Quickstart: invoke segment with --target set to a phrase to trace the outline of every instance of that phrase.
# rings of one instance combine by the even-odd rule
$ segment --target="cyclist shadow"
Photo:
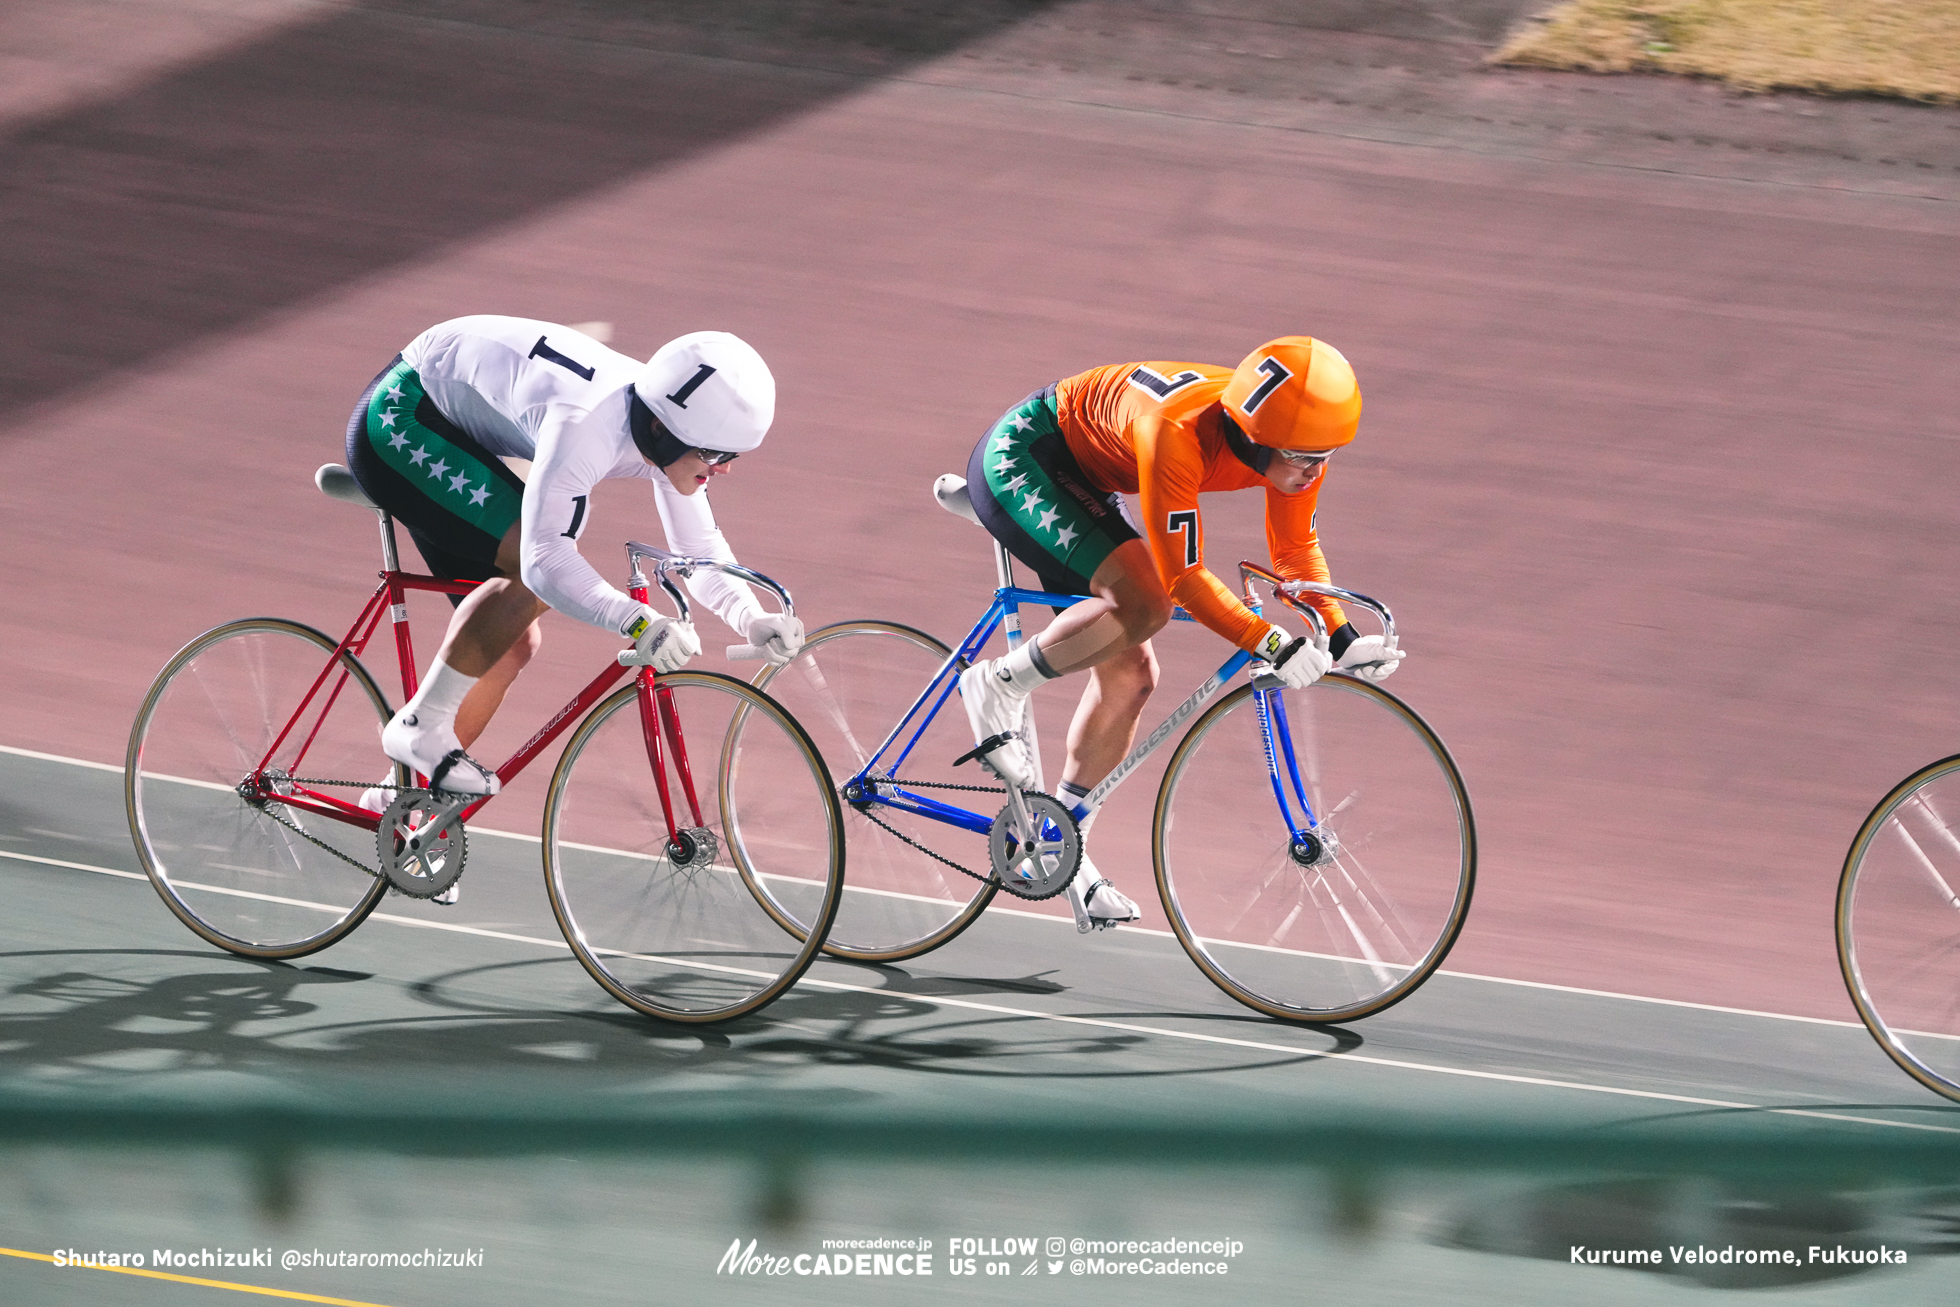
[[[825,1026],[822,1037],[774,1035],[764,1046],[775,1056],[799,1056],[832,1065],[857,1064],[961,1076],[1079,1079],[1158,1079],[1301,1065],[1362,1046],[1362,1036],[1339,1026],[1299,1027],[1328,1042],[1326,1047],[1217,1056],[1226,1046],[1212,1045],[1203,1059],[1183,1065],[1166,1065],[1155,1055],[1164,1037],[1125,1027],[1154,1018],[1244,1027],[1272,1033],[1272,1023],[1259,1018],[1145,1010],[1042,1012],[983,1011],[967,1017],[939,1000],[991,994],[1060,995],[1069,988],[1040,974],[1010,978],[919,976],[892,964],[850,964],[878,978],[875,992],[826,990],[805,985],[780,1000],[763,1016],[802,1028]],[[899,1031],[878,1028],[889,1022],[906,1022]]]
[[[4,990],[20,1010],[0,1016],[0,1079],[83,1090],[227,1071],[279,1082],[300,1077],[323,1088],[338,1078],[464,1068],[503,1077],[572,1077],[589,1086],[636,1084],[652,1088],[676,1073],[705,1071],[752,1076],[759,1089],[813,1066],[860,1066],[959,1076],[1054,1078],[1160,1078],[1303,1064],[1360,1045],[1360,1036],[1335,1027],[1314,1028],[1327,1048],[1207,1058],[1169,1067],[1151,1055],[1151,1034],[1008,1012],[952,1013],[941,1000],[961,995],[1053,996],[1067,988],[1041,975],[1001,979],[914,977],[897,967],[874,968],[885,984],[876,994],[802,986],[754,1016],[707,1028],[660,1022],[617,1008],[569,958],[530,959],[448,971],[407,985],[408,996],[432,1011],[364,1018],[361,985],[385,984],[390,1000],[402,992],[367,973],[190,950],[40,950],[0,954],[0,965],[41,958],[56,964]],[[1087,1021],[1121,1023],[1188,1013],[1067,1013]],[[832,1090],[825,1101],[875,1096],[870,1091]]]
[[[1108,1065],[1110,1059],[1137,1061],[1153,1038],[1149,1033],[1050,1020],[1044,1013],[996,1013],[948,1017],[944,998],[1005,994],[1044,996],[1065,993],[1068,988],[1043,973],[1018,977],[920,977],[891,965],[851,964],[878,977],[879,986],[840,991],[805,982],[754,1016],[710,1027],[681,1026],[608,1010],[577,1014],[577,1022],[604,1022],[625,1033],[642,1071],[706,1070],[747,1073],[762,1079],[783,1078],[811,1066],[861,1066],[963,1076],[1071,1078],[1184,1076],[1304,1063],[1361,1046],[1361,1036],[1341,1027],[1310,1027],[1328,1047],[1207,1061],[1202,1066]],[[423,1002],[481,1016],[539,1017],[535,1008],[486,1005],[481,989],[490,977],[561,964],[552,960],[533,960],[457,970],[412,987]],[[1125,1023],[1155,1017],[1194,1020],[1189,1014],[1130,1011],[1117,1013],[1069,1013],[1090,1022]],[[1270,1022],[1232,1016],[1211,1019],[1271,1031]]]
[[[0,1015],[0,1073],[32,1069],[37,1080],[71,1081],[171,1070],[218,1067],[263,1060],[265,1036],[252,1026],[304,1017],[318,1009],[302,992],[309,986],[350,984],[370,979],[365,973],[250,962],[225,955],[187,950],[100,950],[21,951],[0,956],[0,963],[33,958],[64,959],[71,965],[9,985],[5,995],[35,1010]],[[196,968],[159,978],[131,976],[115,964],[181,958]]]

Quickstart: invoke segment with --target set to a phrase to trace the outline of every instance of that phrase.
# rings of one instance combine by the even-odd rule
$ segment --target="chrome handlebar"
[[[626,545],[631,573],[628,579],[629,587],[645,587],[648,582],[640,567],[641,559],[653,560],[654,581],[674,600],[681,621],[691,621],[691,607],[685,595],[672,578],[688,579],[696,570],[716,571],[757,586],[773,594],[780,600],[783,614],[793,614],[793,601],[787,589],[769,577],[744,566],[717,560],[680,556],[662,548],[629,540]],[[757,647],[744,644],[727,647],[726,656],[738,660],[759,658],[765,655]]]
[[[1391,612],[1386,605],[1370,597],[1325,583],[1302,580],[1285,580],[1264,567],[1248,562],[1240,563],[1245,602],[1256,611],[1260,605],[1252,584],[1256,580],[1266,583],[1281,601],[1308,620],[1317,646],[1324,650],[1328,647],[1329,634],[1319,613],[1297,597],[1303,594],[1322,594],[1371,612],[1379,619],[1386,643],[1392,648],[1396,646],[1396,628]]]

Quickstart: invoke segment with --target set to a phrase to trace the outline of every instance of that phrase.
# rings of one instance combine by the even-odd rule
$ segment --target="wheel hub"
[[[1322,827],[1316,830],[1305,831],[1294,837],[1289,846],[1289,855],[1296,864],[1303,867],[1317,866],[1332,860],[1339,847],[1338,841],[1331,832]]]
[[[667,846],[668,857],[676,867],[705,866],[712,864],[719,851],[719,840],[712,831],[704,827],[678,830]]]

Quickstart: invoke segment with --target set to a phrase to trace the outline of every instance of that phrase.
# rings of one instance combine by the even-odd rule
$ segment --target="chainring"
[[[403,789],[382,814],[377,830],[377,846],[381,871],[395,889],[410,897],[430,900],[450,888],[461,877],[466,859],[466,832],[458,813],[469,802],[467,796],[441,801],[425,789]]]
[[[1081,830],[1066,804],[1039,791],[1022,791],[1020,798],[1040,834],[1027,843],[1020,839],[1017,814],[1011,801],[994,820],[989,833],[989,854],[994,880],[1009,893],[1028,900],[1044,900],[1062,892],[1074,878],[1082,858]]]

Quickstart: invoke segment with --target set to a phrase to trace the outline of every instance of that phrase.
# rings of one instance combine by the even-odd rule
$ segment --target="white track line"
[[[1340,1051],[1318,1051],[1295,1046],[1088,1017],[1065,1015],[949,997],[911,994],[880,988],[812,978],[806,974],[798,985],[888,998],[899,992],[903,997],[933,1006],[1037,1020],[1314,1059],[1339,1060],[1400,1070],[1731,1110],[1743,1110],[1871,1126],[1960,1134],[1960,1128],[1870,1118],[1795,1108],[1787,1108],[1540,1077],[1483,1071]],[[547,939],[465,925],[405,918],[376,911],[370,920],[563,950],[569,948],[563,939]],[[91,872],[131,880],[148,880],[144,875],[116,869],[0,850],[0,858]],[[242,891],[223,891],[241,897],[261,898],[297,906],[319,906],[332,912],[341,910]]]
[[[1669,999],[1441,969],[1436,974],[1458,979],[1719,1013],[1855,1029],[1863,1029],[1858,1022]],[[0,753],[121,773],[122,767],[15,747],[0,745]],[[1074,926],[1072,917],[1001,906],[989,906],[988,912]],[[540,844],[540,837],[470,825],[470,833]],[[1171,931],[1126,925],[1125,933],[1175,939]],[[73,867],[80,864],[55,864]]]

